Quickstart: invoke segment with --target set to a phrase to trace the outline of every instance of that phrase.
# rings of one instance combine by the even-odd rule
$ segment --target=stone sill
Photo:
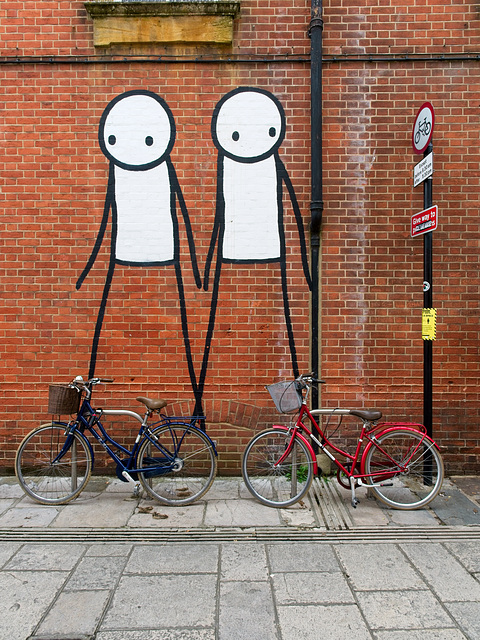
[[[112,45],[160,43],[164,44],[181,43],[205,44],[210,43],[223,45],[233,43],[233,22],[240,10],[240,2],[228,2],[212,0],[191,1],[145,0],[94,0],[83,3],[94,24],[94,47],[108,47]]]

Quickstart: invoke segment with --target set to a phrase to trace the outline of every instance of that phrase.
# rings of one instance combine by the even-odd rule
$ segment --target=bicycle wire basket
[[[80,403],[81,393],[74,388],[68,385],[55,384],[49,385],[48,408],[48,413],[53,415],[70,414],[78,412]]]
[[[269,392],[276,407],[280,413],[289,413],[297,411],[301,408],[303,398],[301,391],[297,386],[296,381],[284,381],[265,386],[268,392]]]

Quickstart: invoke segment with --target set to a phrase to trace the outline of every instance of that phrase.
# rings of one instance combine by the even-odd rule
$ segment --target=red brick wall
[[[422,420],[423,349],[421,322],[423,267],[422,238],[409,238],[410,217],[423,208],[422,187],[413,188],[412,168],[420,158],[411,151],[411,131],[417,108],[428,99],[435,107],[433,200],[439,207],[439,227],[434,233],[433,301],[438,310],[437,339],[434,343],[434,434],[444,448],[449,472],[479,472],[478,244],[479,84],[479,15],[476,3],[378,2],[357,3],[333,0],[324,4],[324,212],[321,255],[321,374],[329,382],[322,392],[323,405],[380,407],[390,419]],[[255,86],[273,92],[285,108],[287,131],[279,152],[293,183],[308,232],[310,192],[310,82],[308,26],[309,2],[243,0],[235,29],[233,55],[267,57],[220,63],[93,60],[92,25],[81,2],[10,2],[0,8],[0,79],[3,95],[0,172],[3,217],[1,277],[4,305],[0,318],[1,389],[4,423],[1,427],[2,465],[10,468],[16,446],[25,432],[46,418],[47,384],[87,374],[92,337],[107,271],[109,236],[105,240],[95,265],[79,292],[74,288],[96,238],[105,198],[109,166],[97,143],[98,124],[104,108],[113,97],[131,89],[146,89],[162,95],[172,110],[178,135],[172,156],[192,222],[200,271],[203,275],[215,212],[216,156],[210,133],[211,112],[222,95],[239,86]],[[276,418],[263,385],[292,375],[278,264],[224,265],[204,399],[210,434],[219,441],[221,471],[238,472],[238,454],[254,430]],[[116,267],[100,342],[96,374],[115,377],[115,383],[96,395],[107,403],[135,408],[137,394],[165,396],[174,403],[173,411],[190,411],[194,404],[184,351],[174,267]],[[300,370],[310,368],[309,301],[301,266],[293,211],[285,198],[289,292]],[[210,309],[210,292],[197,290],[189,263],[186,238],[182,236],[182,263],[193,357],[199,371]],[[133,425],[118,423],[115,431],[129,433]],[[25,56],[53,56],[40,61]]]
[[[459,59],[479,50],[479,13],[476,4],[412,2],[368,2],[364,10],[346,1],[325,4],[324,51],[328,58],[324,70],[325,210],[323,232],[322,362],[328,383],[322,399],[324,403],[352,403],[381,408],[391,419],[423,420],[423,345],[421,337],[421,309],[423,305],[423,239],[409,237],[410,216],[423,209],[423,187],[413,188],[413,166],[422,158],[412,152],[411,132],[415,115],[421,104],[428,99],[435,107],[433,201],[439,208],[439,227],[433,234],[433,305],[438,308],[437,339],[433,344],[433,432],[444,448],[448,470],[469,473],[479,471],[478,408],[478,328],[477,313],[479,298],[477,207],[478,203],[479,69],[475,60]],[[448,61],[439,59],[442,54],[453,59]]]

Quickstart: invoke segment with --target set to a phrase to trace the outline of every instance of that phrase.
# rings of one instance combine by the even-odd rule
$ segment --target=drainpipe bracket
[[[310,205],[311,215],[311,221],[310,228],[312,235],[317,235],[320,233],[320,229],[322,221],[324,206],[324,201],[312,201]]]
[[[311,37],[313,28],[314,29],[318,29],[323,30],[324,25],[324,21],[323,18],[319,17],[313,17],[310,22],[309,28],[308,31],[308,37],[312,38]]]

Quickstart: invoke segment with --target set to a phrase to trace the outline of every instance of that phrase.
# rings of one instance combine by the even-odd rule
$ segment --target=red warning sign
[[[433,231],[437,228],[438,218],[438,209],[437,204],[411,217],[411,236],[413,237]]]

